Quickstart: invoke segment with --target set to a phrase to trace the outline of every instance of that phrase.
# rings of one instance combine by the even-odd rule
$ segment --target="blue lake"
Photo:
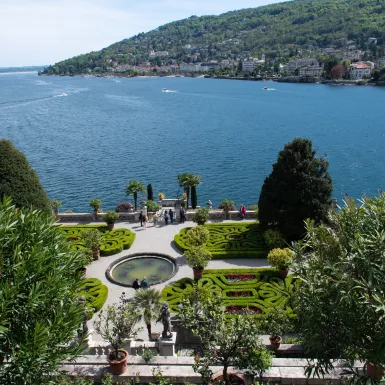
[[[198,201],[202,206],[210,198],[216,206],[223,199],[232,199],[238,204],[256,204],[264,179],[270,172],[280,150],[295,137],[305,137],[312,140],[319,156],[327,155],[334,184],[333,196],[341,201],[345,192],[353,197],[376,194],[380,190],[385,190],[385,88],[313,85],[181,78],[147,78],[119,79],[68,77],[38,77],[36,73],[0,74],[0,137],[12,140],[17,147],[23,151],[38,174],[51,199],[63,200],[63,209],[88,212],[88,201],[96,196],[103,200],[103,209],[113,209],[119,201],[125,200],[125,186],[130,179],[137,179],[146,184],[152,183],[155,195],[160,191],[173,198],[179,189],[176,178],[179,173],[186,172],[200,174],[204,181],[198,188]],[[273,91],[264,91],[263,86],[272,87]],[[162,92],[163,87],[177,92]]]

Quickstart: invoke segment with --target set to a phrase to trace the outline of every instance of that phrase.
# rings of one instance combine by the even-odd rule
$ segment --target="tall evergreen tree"
[[[48,197],[36,173],[31,167],[25,155],[20,151],[8,140],[0,140],[0,200],[4,196],[10,196],[13,202],[18,208],[29,207],[33,207],[47,212],[51,212],[51,208]]]
[[[196,186],[191,186],[191,204],[193,209],[195,209],[197,206],[197,197]]]
[[[304,221],[308,218],[313,219],[317,223],[326,218],[331,202],[331,194],[333,189],[331,176],[328,172],[328,163],[326,159],[316,157],[310,139],[295,138],[293,142],[286,144],[283,151],[279,152],[277,163],[273,164],[273,172],[265,179],[258,202],[260,223],[264,225],[272,224],[277,226],[288,238],[299,238],[304,232]]]
[[[148,184],[147,187],[147,200],[154,200],[153,193],[153,191],[152,184]]]

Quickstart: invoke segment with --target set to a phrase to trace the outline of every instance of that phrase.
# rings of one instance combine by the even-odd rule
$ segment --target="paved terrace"
[[[166,254],[174,258],[179,267],[177,274],[171,280],[152,286],[160,291],[166,286],[171,285],[176,281],[184,277],[194,278],[192,270],[186,263],[185,259],[173,241],[174,237],[182,228],[195,226],[195,222],[189,221],[183,224],[179,223],[170,224],[166,226],[164,222],[159,226],[155,227],[153,223],[149,223],[146,230],[137,223],[119,222],[115,224],[115,228],[127,228],[136,233],[136,238],[131,248],[122,252],[112,256],[102,257],[87,267],[87,277],[98,278],[109,288],[108,298],[105,305],[119,302],[120,295],[125,292],[127,298],[133,297],[135,294],[135,289],[120,286],[110,282],[106,277],[105,272],[109,265],[120,257],[139,252],[154,252]],[[217,269],[269,267],[267,259],[227,259],[225,260],[214,260],[209,263],[208,269]],[[158,332],[162,331],[162,324],[153,322],[153,332]],[[144,329],[138,337],[144,340],[148,340],[147,330],[143,325]],[[101,341],[101,337],[93,333],[91,337],[93,341]],[[89,329],[93,331],[93,319],[88,324]],[[224,223],[239,223],[239,221],[225,220]],[[96,319],[98,313],[92,318]]]

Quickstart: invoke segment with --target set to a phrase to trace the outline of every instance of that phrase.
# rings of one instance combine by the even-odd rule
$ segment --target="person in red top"
[[[246,207],[243,205],[241,205],[240,213],[241,219],[244,219],[246,216]]]

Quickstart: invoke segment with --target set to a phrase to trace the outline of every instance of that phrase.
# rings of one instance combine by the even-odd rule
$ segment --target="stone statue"
[[[207,208],[210,210],[212,210],[212,204],[211,200],[208,200],[207,203]]]
[[[163,326],[162,338],[172,338],[171,328],[170,311],[168,303],[164,303],[162,306],[160,315],[156,322],[162,321]]]

